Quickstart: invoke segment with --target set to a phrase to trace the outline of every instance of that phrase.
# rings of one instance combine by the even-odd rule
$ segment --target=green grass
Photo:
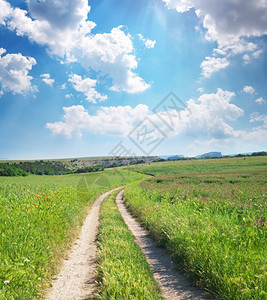
[[[80,175],[52,176],[34,176],[10,178],[0,177],[0,299],[36,299],[41,297],[44,288],[49,282],[52,275],[56,273],[58,264],[64,253],[70,246],[75,234],[82,222],[88,209],[98,194],[117,186],[136,180],[140,180],[143,175],[130,172],[109,170],[104,172]]]
[[[164,162],[141,165],[129,167],[132,170],[150,175],[177,174],[191,174],[204,173],[227,172],[259,171],[267,169],[267,156],[263,156],[261,157],[232,158],[208,159],[189,160],[173,161],[168,161]]]
[[[267,299],[267,283],[266,260],[267,253],[266,232],[266,219],[267,215],[266,204],[266,172],[246,171],[242,172],[236,172],[194,175],[163,175],[151,178],[142,182],[141,186],[134,184],[125,190],[126,204],[147,228],[158,242],[169,250],[179,267],[184,269],[198,285],[213,293],[215,298],[224,299]]]
[[[100,225],[98,236],[98,258],[99,264],[98,271],[99,275],[100,293],[94,298],[99,299],[123,299],[161,299],[159,288],[153,278],[152,273],[147,262],[139,247],[135,242],[133,236],[124,222],[117,208],[115,201],[115,193],[114,193],[105,200],[104,200],[101,208]]]

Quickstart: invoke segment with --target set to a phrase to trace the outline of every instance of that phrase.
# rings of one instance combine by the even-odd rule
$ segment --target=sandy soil
[[[53,300],[66,300],[75,299],[75,300],[88,298],[93,295],[96,286],[95,282],[96,270],[96,257],[97,253],[96,238],[99,221],[99,212],[101,203],[106,196],[120,188],[118,188],[105,193],[98,198],[96,200],[82,227],[81,233],[69,253],[68,258],[64,261],[59,274],[52,284],[52,288],[47,293],[46,299]]]
[[[177,271],[166,250],[162,248],[157,247],[156,243],[149,237],[148,232],[137,223],[127,210],[123,202],[123,190],[117,196],[116,201],[118,207],[125,222],[135,237],[137,243],[140,247],[148,262],[152,270],[155,279],[158,283],[162,291],[162,294],[165,299],[173,300],[177,299],[181,300],[182,299],[204,299],[204,294],[201,290],[194,288],[183,274]]]

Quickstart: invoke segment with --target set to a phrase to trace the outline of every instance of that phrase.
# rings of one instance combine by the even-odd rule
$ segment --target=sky
[[[226,0],[222,1],[206,0],[34,0],[0,0],[0,159],[48,159],[115,155],[119,156],[136,155],[176,155],[193,156],[212,151],[220,151],[223,155],[267,150],[267,0]]]

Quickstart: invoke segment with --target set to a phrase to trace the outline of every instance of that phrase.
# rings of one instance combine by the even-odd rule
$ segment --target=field
[[[266,299],[266,274],[266,181],[266,157],[259,158],[206,160],[170,162],[134,167],[135,171],[144,172],[153,176],[139,184],[135,184],[126,188],[125,197],[128,206],[161,245],[167,248],[177,263],[178,267],[186,271],[193,281],[220,299]]]
[[[53,274],[55,274],[60,261],[65,250],[70,247],[71,242],[83,220],[91,203],[99,193],[135,180],[143,178],[143,175],[130,172],[109,170],[104,172],[81,175],[41,176],[15,177],[0,177],[0,299],[33,299],[41,297],[43,289],[47,286]]]
[[[0,177],[0,299],[37,299],[42,297],[45,289],[50,284],[52,276],[57,273],[60,262],[77,234],[87,212],[97,195],[118,186],[125,185],[125,203],[162,247],[166,247],[176,263],[178,269],[182,269],[194,283],[209,292],[213,299],[267,299],[266,259],[266,189],[267,157],[245,157],[247,158],[213,159],[154,163],[83,174],[51,176]],[[98,236],[99,280],[100,290],[96,298],[105,299],[123,299],[123,295],[134,295],[138,298],[151,299],[159,298],[160,293],[152,277],[149,268],[122,219],[115,205],[113,195],[103,203],[100,230]],[[120,257],[121,264],[116,263]]]
[[[263,157],[256,157],[234,158],[209,159],[187,160],[182,160],[173,162],[171,161],[140,165],[141,166],[133,166],[129,169],[150,175],[154,175],[189,174],[205,173],[226,172],[237,172],[261,170],[266,171],[267,169],[267,157],[265,156]]]

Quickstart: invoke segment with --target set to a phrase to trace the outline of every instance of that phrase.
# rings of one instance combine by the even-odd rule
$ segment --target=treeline
[[[77,170],[72,173],[86,173],[93,172],[102,171],[104,170],[104,166],[100,165],[101,166],[91,166],[77,169]]]
[[[33,162],[28,161],[24,162],[20,162],[16,165],[21,169],[30,174],[43,175],[55,175],[68,174],[72,172],[68,166],[63,163],[59,161],[45,161],[42,160]]]
[[[29,175],[28,173],[21,169],[16,165],[14,164],[4,163],[0,163],[0,176],[25,176]]]
[[[0,176],[26,176],[30,174],[41,175],[62,175],[78,173],[84,173],[101,171],[105,170],[103,165],[80,168],[76,170],[70,169],[67,165],[62,162],[58,161],[45,161],[41,160],[41,161],[30,162],[30,161],[25,162],[13,163],[0,163]]]

